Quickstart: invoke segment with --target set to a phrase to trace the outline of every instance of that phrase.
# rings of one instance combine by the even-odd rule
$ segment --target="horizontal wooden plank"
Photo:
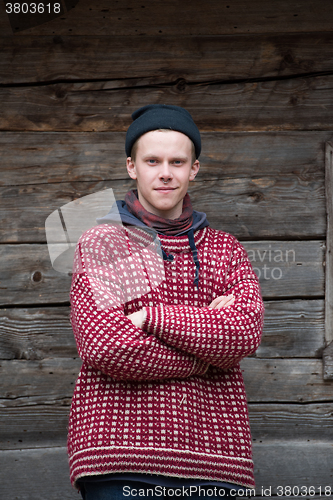
[[[0,452],[0,465],[2,473],[2,478],[0,490],[3,498],[8,500],[77,500],[81,497],[71,485],[69,478],[69,470],[66,446],[61,447],[43,448],[32,450],[9,450]]]
[[[292,289],[295,295],[306,297],[315,296],[322,293],[322,284],[324,280],[324,267],[323,267],[325,248],[325,243],[318,241],[295,241],[291,242],[281,241],[266,241],[254,242],[244,241],[243,243],[253,267],[259,279],[261,285],[262,293],[265,298],[274,297],[288,297]],[[308,283],[307,276],[311,277]]]
[[[283,298],[290,297],[319,298],[324,296],[324,269],[323,265],[324,253],[324,241],[276,241],[244,242],[244,246],[259,278],[262,289],[262,293],[265,299],[278,297]],[[0,270],[0,305],[41,304],[68,303],[71,280],[70,276],[57,272],[52,268],[47,246],[37,244],[31,245],[24,244],[20,245],[0,245],[0,258],[3,264]]]
[[[200,130],[206,131],[328,130],[333,131],[332,115],[333,109],[332,91],[333,75],[321,76],[258,82],[238,83],[187,84],[183,80],[174,84],[158,84],[141,88],[123,87],[118,81],[73,83],[61,83],[31,87],[6,87],[0,89],[0,99],[2,103],[2,112],[0,116],[0,131],[126,131],[131,122],[131,115],[136,108],[151,103],[163,103],[183,106],[191,112]]]
[[[323,381],[322,366],[322,361],[317,359],[275,359],[277,360],[248,358],[241,362],[249,403],[273,403],[293,402],[297,403],[312,402],[329,402],[332,398],[333,382]],[[55,399],[61,400],[71,398],[73,393],[74,385],[81,363],[80,359],[57,358],[37,361],[17,360],[1,361],[0,373],[3,385],[0,389],[0,399],[9,400],[17,398],[29,398],[33,397],[44,404],[53,403]]]
[[[77,352],[73,334],[69,319],[69,307],[65,306],[56,307],[21,308],[0,309],[0,359],[26,359],[35,360],[48,358],[77,357]],[[262,342],[255,354],[256,358],[270,358],[283,357],[287,358],[302,357],[321,357],[324,346],[324,300],[282,300],[280,301],[265,301],[265,318]]]
[[[324,442],[314,443],[285,441],[281,443],[271,442],[263,444],[254,444],[253,450],[255,467],[255,478],[256,482],[255,497],[260,499],[262,494],[267,497],[278,493],[280,499],[282,490],[277,486],[305,487],[298,493],[295,488],[296,497],[287,495],[282,498],[303,498],[307,500],[329,498],[330,494],[325,496],[325,485],[327,494],[332,484],[332,463],[330,459],[332,451],[332,444]],[[0,452],[0,466],[3,473],[3,477],[1,486],[4,497],[9,500],[46,500],[59,500],[59,498],[66,500],[73,500],[78,498],[77,492],[69,485],[69,478],[67,452],[65,447],[18,450],[6,450]],[[308,491],[304,488],[309,488],[309,495],[304,494]],[[304,496],[299,497],[302,492]]]
[[[314,238],[325,237],[325,228],[324,189],[321,180],[312,179],[304,182],[296,176],[282,176],[272,176],[233,178],[214,181],[194,181],[189,191],[193,205],[200,211],[205,212],[212,227],[229,232],[241,239],[264,239],[277,238],[290,239],[302,237],[308,238],[311,234]],[[311,224],[316,220],[315,225]],[[314,207],[309,208],[314,203]]]
[[[40,37],[37,44],[35,36],[24,36],[24,44],[20,36],[10,37],[0,36],[0,48],[2,56],[0,62],[0,84],[10,84],[43,82],[50,82],[56,80],[119,80],[124,79],[122,85],[127,86],[173,82],[181,78],[189,82],[226,81],[253,78],[269,78],[332,71],[333,65],[333,37],[331,32],[306,33],[250,35],[218,36],[198,36],[194,34],[190,36],[153,36],[135,37],[118,35],[114,36],[71,36],[66,35],[44,36]]]
[[[77,357],[77,350],[69,318],[70,311],[68,306],[62,307],[45,307],[18,309],[14,308],[8,309],[0,309],[0,359],[26,359],[35,360],[47,358],[68,357]]]
[[[151,0],[141,3],[134,0],[127,0],[121,3],[111,3],[107,0],[102,0],[97,3],[92,0],[80,0],[75,7],[65,14],[53,20],[25,31],[17,32],[16,36],[23,36],[27,34],[42,35],[97,35],[101,36],[110,35],[121,36],[138,35],[179,35],[206,34],[215,35],[226,34],[271,33],[321,31],[333,31],[331,5],[324,0],[303,0],[301,4],[297,2],[288,0],[276,0],[273,4],[262,0],[255,0],[249,4],[246,0],[234,0],[228,3],[209,0],[203,3],[198,0],[184,0],[181,5],[170,0],[166,0],[163,5],[163,13],[161,17],[160,4],[158,0]],[[3,35],[11,36],[12,30],[2,5],[0,29]]]
[[[55,399],[52,403],[43,404],[38,398],[35,402],[34,396],[28,399],[8,400],[0,400],[0,449],[19,449],[61,446],[66,444],[68,422],[70,406],[70,398],[59,401]]]
[[[72,133],[68,132],[0,132],[0,186],[34,185],[56,183],[73,183],[100,181],[115,180],[127,180],[125,146],[125,132]],[[317,180],[324,180],[324,150],[326,141],[333,140],[333,132],[260,132],[256,133],[230,132],[202,132],[202,152],[200,158],[200,169],[197,180],[205,180],[261,176],[295,175],[302,183]]]
[[[53,404],[55,400],[63,401],[67,404],[73,393],[74,385],[82,363],[79,358],[49,358],[44,360],[36,361],[17,360],[1,361],[0,369],[2,384],[0,388],[0,399],[9,400],[17,398],[25,398],[25,404],[29,404],[29,398],[34,397],[34,404]]]
[[[259,404],[249,403],[249,414],[251,430],[253,441],[259,444],[263,442],[272,441],[282,442],[286,440],[297,441],[332,441],[333,434],[332,419],[333,403],[297,404]]]
[[[320,499],[325,498],[330,497],[333,490],[332,484],[333,476],[333,470],[331,457],[333,447],[332,442],[295,442],[286,440],[281,442],[268,442],[260,444],[255,443],[253,448],[254,470],[256,482],[256,493],[262,494],[261,486],[267,489],[265,497],[269,496],[270,487],[272,494],[285,495],[281,498],[293,498],[288,495],[288,490],[284,490],[278,489],[278,486],[287,487],[285,486],[298,487],[305,486],[312,489],[307,491],[307,496],[300,496],[306,493],[305,489],[299,491],[295,488],[294,492],[295,497],[311,499],[316,494]],[[325,486],[328,487],[327,491],[327,496],[325,497]]]
[[[323,179],[309,177],[305,179],[298,175],[284,175],[231,177],[217,180],[198,180],[192,181],[188,191],[195,209],[206,213],[211,227],[234,234],[238,239],[272,239],[325,238],[326,230],[325,192]],[[1,243],[46,242],[45,221],[52,212],[75,199],[107,189],[112,188],[115,200],[123,199],[128,191],[135,188],[135,181],[131,180],[99,181],[94,179],[89,182],[77,182],[30,185],[8,186],[0,188],[0,196],[2,200],[0,215],[2,222],[0,229],[0,239]],[[103,207],[101,213],[102,217],[110,209]]]
[[[275,358],[282,357],[286,358],[317,357],[321,357],[325,345],[324,332],[324,300],[280,300],[278,301],[265,301],[265,308],[264,327],[262,341],[255,354],[255,358]]]
[[[46,245],[0,245],[0,258],[3,264],[0,273],[0,305],[63,303],[69,301],[69,293],[71,281],[71,277],[57,272],[52,268],[50,259]]]
[[[279,403],[292,401],[300,403],[307,403],[316,401],[323,402],[332,400],[333,381],[327,382],[323,381],[323,368],[321,360],[301,359],[261,359],[247,358],[241,361],[241,366],[244,371],[244,379],[249,402],[279,402]]]
[[[56,399],[51,403],[44,404],[38,399],[34,397],[1,400],[0,411],[0,449],[19,449],[60,446],[66,443],[70,398],[60,401]],[[299,404],[253,404],[249,403],[249,413],[252,437],[254,442],[281,441],[288,440],[329,441],[332,437],[332,417],[333,403]]]

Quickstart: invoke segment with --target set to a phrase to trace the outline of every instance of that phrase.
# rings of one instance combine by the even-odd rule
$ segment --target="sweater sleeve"
[[[189,353],[184,352],[175,347],[168,345],[162,340],[134,326],[131,320],[124,315],[124,288],[119,281],[119,275],[106,247],[104,238],[92,231],[84,234],[77,245],[70,298],[71,304],[71,322],[79,354],[82,360],[90,366],[113,378],[121,380],[148,380],[172,378],[183,378],[207,372],[208,364]]]
[[[232,252],[228,260],[221,258],[215,274],[215,283],[214,298],[218,296],[233,294],[235,298],[233,305],[220,309],[214,309],[207,307],[197,307],[181,305],[166,305],[160,304],[156,307],[146,307],[147,315],[143,327],[148,333],[152,333],[171,346],[178,348],[203,360],[212,365],[226,370],[238,364],[241,359],[255,352],[260,343],[262,333],[264,309],[258,279],[253,270],[245,250],[235,238]]]

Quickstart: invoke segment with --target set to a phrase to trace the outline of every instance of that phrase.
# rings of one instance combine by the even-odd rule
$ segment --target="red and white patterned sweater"
[[[124,266],[114,259],[119,245],[126,240],[127,228],[104,224],[89,230],[81,237],[76,250],[76,271],[73,275],[71,294],[71,320],[79,354],[83,361],[73,396],[69,425],[68,448],[72,483],[84,476],[124,472],[148,473],[169,476],[223,481],[254,488],[251,438],[245,390],[239,363],[241,359],[255,352],[260,342],[263,323],[263,305],[258,281],[243,247],[232,235],[206,227],[193,233],[200,264],[199,290],[194,286],[195,267],[187,236],[158,236],[163,249],[174,256],[174,261],[164,261],[165,278],[159,286],[142,296],[126,302],[126,283],[135,276],[136,262],[132,254],[134,266]],[[235,296],[234,305],[222,309],[207,308],[215,297],[231,293]],[[137,328],[126,316],[144,307],[148,312],[142,329]]]

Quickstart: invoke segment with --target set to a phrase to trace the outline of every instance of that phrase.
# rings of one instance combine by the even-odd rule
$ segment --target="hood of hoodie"
[[[157,230],[150,228],[128,210],[127,206],[124,200],[119,200],[113,204],[109,213],[102,217],[97,219],[96,220],[98,224],[113,223],[122,223],[140,227],[144,227],[158,234]],[[194,231],[202,229],[209,225],[207,218],[205,213],[193,210],[193,220],[192,225],[190,228],[178,233],[174,236],[181,236],[187,234],[192,253],[193,259],[196,267],[196,271],[194,283],[199,289],[199,274],[200,264],[197,255],[197,249],[194,240]],[[171,254],[167,255],[161,246],[164,261],[165,260],[172,261],[174,257]]]

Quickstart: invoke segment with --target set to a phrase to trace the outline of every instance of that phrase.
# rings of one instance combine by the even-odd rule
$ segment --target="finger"
[[[230,306],[234,303],[235,299],[236,298],[232,297],[231,298],[224,302],[225,303],[220,302],[216,307],[218,308],[222,308]]]
[[[215,308],[218,306],[223,307],[223,305],[233,298],[233,295],[230,295],[226,296],[220,296],[214,299],[210,305],[208,306],[214,308]]]
[[[219,296],[214,299],[211,304],[212,306],[216,306],[218,304],[222,302],[225,303],[223,302],[227,301],[230,296],[225,296],[221,295],[223,296]]]
[[[225,300],[225,297],[224,296],[220,296],[216,298],[211,302],[211,303],[209,307],[213,307],[213,308],[217,306],[220,302]]]

